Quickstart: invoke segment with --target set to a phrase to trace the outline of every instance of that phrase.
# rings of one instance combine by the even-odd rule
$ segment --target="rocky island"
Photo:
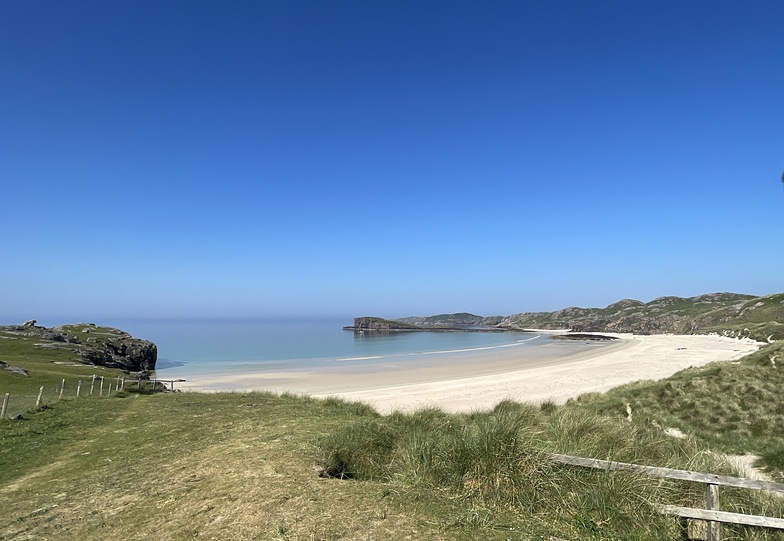
[[[371,317],[367,316],[354,318],[354,325],[342,327],[343,329],[357,333],[372,332],[420,332],[425,331],[434,332],[506,332],[514,329],[495,326],[487,326],[476,322],[487,319],[476,316],[471,317],[477,319],[467,323],[460,317],[464,314],[450,314],[452,315],[432,316],[425,318],[407,318],[396,320],[390,320],[377,317]],[[496,323],[501,320],[501,317],[492,319]],[[418,321],[414,325],[410,320]],[[420,320],[426,320],[423,324]]]

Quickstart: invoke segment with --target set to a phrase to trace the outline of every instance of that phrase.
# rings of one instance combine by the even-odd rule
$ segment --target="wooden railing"
[[[784,529],[784,519],[778,518],[720,511],[719,486],[726,486],[766,491],[784,494],[784,484],[774,482],[680,470],[640,465],[557,454],[549,454],[550,459],[557,463],[609,471],[628,471],[654,477],[703,483],[706,487],[706,509],[700,509],[669,505],[660,505],[659,510],[663,513],[679,517],[703,520],[707,522],[707,541],[719,541],[721,537],[721,523],[725,523],[769,528]]]

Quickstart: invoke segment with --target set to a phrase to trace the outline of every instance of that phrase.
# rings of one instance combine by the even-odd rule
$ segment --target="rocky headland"
[[[416,318],[411,318],[396,320],[390,320],[377,317],[364,317],[354,318],[354,325],[342,327],[345,330],[353,331],[357,333],[372,332],[376,333],[383,332],[411,332],[432,331],[451,332],[503,332],[511,330],[495,326],[484,326],[473,324],[469,325],[457,324],[455,318],[437,324],[432,318],[427,324],[422,324],[418,325],[410,323],[407,319],[418,319]],[[435,318],[442,316],[431,316]]]
[[[154,370],[157,360],[157,346],[153,342],[136,338],[124,331],[110,327],[98,326],[92,323],[83,323],[57,326],[49,328],[36,325],[36,320],[31,320],[19,325],[8,325],[0,326],[0,337],[8,339],[16,337],[35,340],[34,347],[39,349],[64,350],[72,352],[79,362],[86,364],[120,369],[129,372],[148,372]]]

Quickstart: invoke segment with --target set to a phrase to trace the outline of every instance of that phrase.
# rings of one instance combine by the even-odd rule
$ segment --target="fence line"
[[[706,490],[706,509],[700,509],[669,505],[659,505],[660,512],[678,517],[681,521],[689,518],[703,520],[707,522],[707,541],[720,541],[722,533],[720,523],[734,524],[769,528],[784,529],[784,519],[764,516],[725,512],[720,511],[719,486],[726,486],[765,491],[784,494],[784,484],[774,482],[689,471],[647,466],[558,454],[548,454],[551,460],[563,464],[609,471],[630,471],[653,477],[704,483]]]
[[[0,421],[10,418],[14,418],[60,400],[95,395],[99,397],[105,397],[116,396],[118,392],[130,390],[125,385],[133,383],[135,388],[132,392],[139,392],[150,388],[156,392],[175,392],[175,383],[187,381],[180,378],[159,379],[145,380],[141,378],[134,378],[127,380],[124,376],[108,377],[94,374],[85,381],[81,379],[69,383],[65,378],[56,384],[42,385],[36,392],[29,394],[20,393],[14,394],[6,392],[0,396],[2,402],[0,406]],[[86,382],[90,382],[89,393],[86,386]]]

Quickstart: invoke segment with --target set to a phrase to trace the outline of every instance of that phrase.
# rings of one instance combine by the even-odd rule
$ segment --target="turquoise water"
[[[430,356],[448,352],[468,352],[510,347],[523,348],[542,343],[545,339],[529,333],[507,332],[502,333],[456,332],[371,333],[359,334],[342,330],[343,326],[352,324],[351,319],[325,318],[321,319],[258,320],[119,320],[108,323],[134,335],[154,342],[158,345],[159,359],[156,371],[161,377],[189,377],[209,373],[288,369],[323,368],[337,360],[357,360],[365,364],[382,363],[391,360],[415,363]]]

